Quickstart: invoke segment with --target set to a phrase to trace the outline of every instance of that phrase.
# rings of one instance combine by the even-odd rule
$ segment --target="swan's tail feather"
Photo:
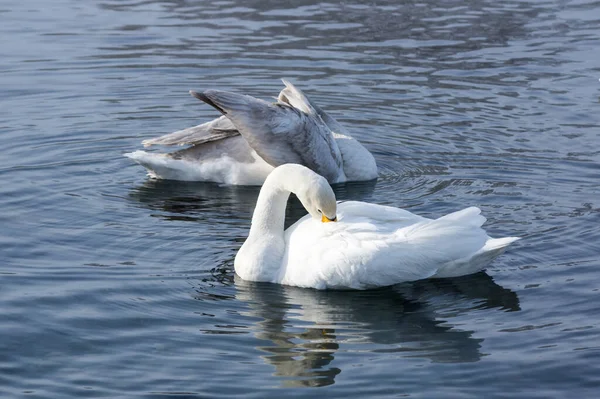
[[[520,237],[505,237],[495,239],[489,238],[481,249],[474,254],[468,256],[446,264],[441,267],[433,277],[438,278],[455,277],[475,273],[482,270],[497,257],[503,253],[510,244],[520,239]]]
[[[522,238],[520,237],[506,237],[494,239],[490,238],[486,243],[482,250],[485,251],[489,251],[502,250],[512,243]]]
[[[168,170],[170,169],[168,163],[169,159],[163,154],[154,153],[150,153],[140,150],[134,151],[134,152],[122,154],[126,157],[131,159],[146,168],[149,176],[153,178],[166,178],[162,175],[169,175]]]
[[[133,152],[123,154],[124,156],[133,160],[139,163],[144,166],[145,163],[148,163],[149,160],[155,158],[159,155],[150,153],[140,150],[138,150]]]

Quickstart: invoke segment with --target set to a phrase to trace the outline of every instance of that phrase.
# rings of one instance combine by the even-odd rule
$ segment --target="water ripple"
[[[329,397],[358,396],[493,397],[502,394],[530,397],[593,396],[597,391],[599,326],[597,309],[599,232],[598,141],[598,2],[492,1],[323,3],[301,0],[288,4],[268,0],[200,2],[137,0],[76,3],[68,0],[50,6],[8,0],[1,8],[2,57],[0,63],[3,100],[0,110],[0,206],[0,275],[3,337],[0,347],[0,393],[2,397],[158,396],[209,397],[314,396],[313,386]],[[191,89],[221,88],[269,99],[281,89],[280,77],[290,78],[373,152],[381,174],[377,182],[334,185],[336,197],[403,207],[432,218],[473,204],[483,209],[491,236],[518,235],[525,238],[482,273],[458,279],[432,280],[366,292],[323,292],[244,282],[234,276],[232,261],[247,234],[258,188],[149,180],[121,154],[137,148],[141,140],[194,125],[218,115],[186,94]],[[287,226],[306,213],[295,199],[288,205]]]

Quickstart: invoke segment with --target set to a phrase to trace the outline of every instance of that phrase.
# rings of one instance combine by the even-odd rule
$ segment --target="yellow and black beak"
[[[337,216],[332,219],[330,219],[326,216],[323,213],[322,218],[322,222],[325,223],[332,222],[336,222],[337,220]]]

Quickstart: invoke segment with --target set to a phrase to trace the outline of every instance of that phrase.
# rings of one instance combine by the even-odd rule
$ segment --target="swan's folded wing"
[[[279,103],[271,103],[248,96],[223,91],[209,90],[203,93],[191,93],[196,97],[217,109],[229,118],[251,147],[266,161],[273,166],[277,166],[287,163],[298,163],[308,167],[333,182],[345,180],[340,152],[330,130],[318,115],[310,114],[287,104]]]
[[[226,158],[241,163],[252,163],[259,159],[255,152],[252,150],[243,137],[238,135],[230,137],[226,137],[222,139],[195,144],[189,147],[167,154],[168,158],[179,159],[200,163],[215,159]]]
[[[179,146],[200,144],[220,140],[238,135],[239,133],[231,121],[226,116],[222,116],[214,120],[195,126],[181,130],[152,139],[142,141],[145,148],[153,145],[161,145],[170,146],[177,145]]]
[[[488,236],[478,225],[482,221],[476,208],[467,209],[456,215],[434,220],[419,217],[402,210],[363,203],[355,203],[341,209],[348,214],[338,211],[339,223],[321,223],[308,219],[303,219],[286,231],[286,257],[284,262],[287,266],[282,282],[290,281],[296,285],[320,288],[349,288],[362,289],[390,285],[432,277],[446,264],[476,254],[486,243]]]
[[[437,270],[437,265],[426,262],[405,262],[406,250],[411,251],[407,238],[396,234],[399,229],[429,220],[395,208],[381,207],[373,204],[353,202],[339,204],[337,223],[321,223],[308,217],[302,219],[292,226],[286,232],[286,251],[283,264],[287,267],[282,271],[281,283],[323,289],[327,288],[338,289],[350,288],[363,289],[396,284],[400,282],[417,280],[431,277]]]
[[[342,201],[338,203],[338,219],[342,221],[355,223],[360,220],[369,221],[375,224],[379,224],[379,229],[383,229],[387,228],[389,232],[393,232],[402,227],[410,225],[422,221],[430,220],[400,208],[358,201]]]

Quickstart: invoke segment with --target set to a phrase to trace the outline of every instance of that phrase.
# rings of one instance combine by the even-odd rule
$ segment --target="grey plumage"
[[[218,140],[238,135],[240,135],[236,128],[227,117],[223,116],[203,124],[181,130],[156,138],[142,141],[143,147],[148,147],[154,145],[176,145],[180,146],[187,145],[195,145]]]
[[[210,105],[225,114],[256,153],[268,163],[275,167],[287,163],[296,163],[304,165],[321,175],[331,182],[337,182],[345,179],[341,155],[333,136],[331,129],[326,125],[315,111],[307,113],[303,110],[283,102],[272,103],[249,96],[224,91],[208,90],[202,93],[191,92],[194,96]]]
[[[274,102],[267,102],[250,96],[215,90],[209,90],[199,93],[189,92],[195,97],[217,109],[223,116],[206,123],[141,142],[146,147],[157,145],[190,147],[175,152],[164,154],[136,151],[126,155],[147,168],[152,176],[185,180],[203,180],[241,184],[260,184],[272,168],[287,163],[296,163],[304,165],[325,177],[331,183],[350,181],[361,181],[377,179],[377,166],[371,153],[356,140],[352,138],[336,120],[312,102],[299,89],[284,79],[285,85]]]

